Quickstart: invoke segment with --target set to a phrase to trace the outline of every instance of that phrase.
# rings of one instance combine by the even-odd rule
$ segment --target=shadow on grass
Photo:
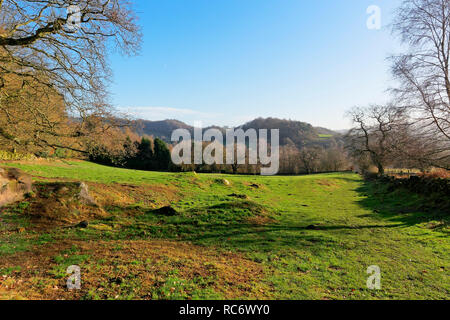
[[[175,216],[169,216],[158,215],[152,210],[142,208],[141,215],[133,217],[133,222],[120,227],[117,234],[113,236],[122,239],[161,238],[189,241],[199,244],[215,245],[238,248],[244,250],[274,250],[284,248],[299,248],[303,246],[315,246],[315,251],[335,246],[340,246],[339,236],[333,231],[355,233],[364,229],[380,229],[402,227],[404,223],[392,224],[365,224],[361,225],[327,224],[320,223],[315,220],[304,219],[299,223],[293,224],[287,221],[280,221],[264,224],[251,223],[247,219],[248,201],[242,201],[243,208],[234,201],[226,203],[217,204],[207,207],[202,206],[189,209]],[[238,208],[245,211],[233,211]],[[227,210],[226,215],[221,210]],[[197,210],[201,214],[194,214]]]
[[[362,218],[369,218],[365,224],[363,219],[360,224],[342,224],[322,223],[313,217],[292,223],[288,220],[278,219],[270,223],[259,223],[251,222],[249,218],[271,216],[270,208],[261,205],[251,200],[236,200],[217,203],[210,205],[202,205],[183,209],[174,216],[159,215],[149,208],[139,207],[117,208],[113,211],[122,213],[129,218],[128,223],[123,224],[119,223],[119,228],[113,227],[117,232],[114,236],[122,239],[139,238],[162,238],[189,241],[206,244],[222,245],[244,249],[257,248],[271,249],[314,245],[323,248],[336,245],[339,241],[339,233],[356,233],[360,230],[371,230],[406,227],[425,222],[437,221],[432,228],[440,229],[447,224],[448,213],[437,209],[436,202],[449,201],[430,196],[426,197],[401,189],[388,192],[388,186],[377,182],[367,181],[360,182],[359,178],[351,178],[343,177],[346,181],[355,183],[356,192],[361,196],[356,200],[359,206],[368,209],[370,213],[358,216]]]
[[[391,190],[387,184],[376,181],[364,181],[362,185],[356,190],[363,198],[358,200],[358,204],[367,209],[371,210],[374,213],[358,216],[365,217],[378,218],[400,223],[408,226],[435,221],[441,221],[437,228],[442,228],[448,224],[450,215],[450,199],[439,194],[432,194],[424,195],[415,193],[403,188],[399,188]]]
[[[375,229],[380,228],[394,228],[403,226],[405,224],[374,225],[349,226],[345,225],[304,225],[292,226],[277,224],[272,224],[258,227],[250,224],[228,224],[226,227],[222,225],[213,223],[206,225],[206,229],[211,230],[209,234],[196,235],[187,238],[190,240],[202,240],[220,237],[227,237],[249,235],[268,235],[272,233],[276,233],[284,236],[290,233],[294,233],[299,236],[303,235],[303,238],[311,240],[311,239],[315,239],[324,234],[319,231],[348,230]]]

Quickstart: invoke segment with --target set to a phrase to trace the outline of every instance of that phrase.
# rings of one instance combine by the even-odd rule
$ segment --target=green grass
[[[10,255],[18,250],[10,249],[13,244],[21,250],[29,250],[30,244],[44,246],[50,241],[69,239],[85,241],[109,241],[167,239],[209,247],[217,248],[218,252],[236,252],[263,267],[266,276],[254,284],[255,288],[270,290],[270,298],[281,299],[450,299],[448,213],[435,211],[429,199],[399,189],[389,194],[384,186],[362,181],[359,176],[349,173],[335,173],[305,176],[283,177],[240,176],[209,174],[147,172],[113,168],[77,161],[62,162],[31,164],[7,163],[33,175],[36,180],[44,181],[48,178],[54,178],[113,184],[122,183],[138,185],[167,185],[176,189],[180,199],[170,204],[179,212],[174,216],[162,216],[153,212],[153,208],[140,204],[131,207],[113,205],[106,207],[110,217],[93,221],[88,229],[56,229],[45,235],[25,234],[6,239],[5,233],[0,233],[0,255]],[[172,273],[166,274],[149,295],[159,299],[180,299],[227,298],[210,285],[210,280],[203,278],[184,279],[178,275],[174,265]],[[381,290],[366,289],[367,269],[371,264],[381,267]],[[61,255],[53,275],[60,277],[67,264],[77,262],[95,264],[94,259],[77,253],[74,258],[81,261],[64,260]],[[142,298],[132,288],[141,285],[139,278],[134,278],[122,285],[119,298]],[[13,207],[6,215],[15,216],[17,220],[10,219],[9,224],[20,223],[20,209]],[[127,261],[128,272],[143,265],[146,261]],[[91,287],[84,298],[92,299],[103,298]],[[117,245],[115,251],[120,252],[126,249],[126,245]],[[220,183],[220,179],[230,180],[230,187]],[[256,218],[266,219],[264,224],[253,223]],[[44,237],[42,245],[38,243],[39,236]]]
[[[331,134],[318,134],[319,138],[330,138],[334,136]]]
[[[5,163],[4,166],[13,166],[21,169],[37,177],[54,178],[60,178],[78,181],[87,181],[103,183],[132,183],[136,184],[149,183],[163,183],[177,181],[177,174],[171,174],[160,172],[149,172],[134,170],[129,170],[109,167],[81,161],[54,161],[48,160],[38,165],[31,163],[19,164],[21,163]]]

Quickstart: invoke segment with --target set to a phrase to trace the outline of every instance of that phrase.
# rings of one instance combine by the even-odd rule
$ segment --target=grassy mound
[[[55,182],[51,183],[39,182],[33,185],[33,194],[28,196],[26,200],[15,206],[12,209],[22,213],[26,217],[31,219],[34,226],[45,227],[54,227],[60,225],[67,225],[82,221],[105,217],[107,214],[103,209],[94,203],[88,198],[82,198],[87,196],[81,193],[80,183],[62,182]]]

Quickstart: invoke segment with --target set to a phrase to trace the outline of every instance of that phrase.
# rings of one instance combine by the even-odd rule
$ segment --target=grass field
[[[32,175],[39,191],[37,196],[0,210],[0,298],[55,299],[450,299],[450,252],[448,213],[436,211],[429,200],[403,190],[388,192],[384,186],[362,181],[358,174],[338,173],[288,177],[237,176],[208,174],[144,172],[106,167],[82,161],[7,162],[0,165],[17,167]],[[58,182],[85,181],[92,195],[103,209],[96,211],[84,206],[72,207],[57,199],[49,185]],[[66,290],[66,268],[77,264],[81,269],[81,290]],[[367,267],[377,264],[381,270],[381,290],[371,290],[366,287]],[[178,213],[166,216],[156,209],[170,204]],[[88,228],[67,227],[82,219],[90,219]],[[45,208],[57,208],[61,211],[50,218]]]

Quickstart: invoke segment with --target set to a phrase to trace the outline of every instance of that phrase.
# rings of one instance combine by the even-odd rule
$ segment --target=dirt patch
[[[247,223],[260,226],[266,225],[274,222],[275,221],[273,218],[266,216],[254,216],[246,219]]]
[[[266,187],[262,184],[253,182],[243,182],[243,186],[244,185],[250,188],[255,189],[263,189]]]
[[[60,242],[57,246],[53,246],[40,249],[36,249],[7,256],[0,256],[0,300],[11,299],[17,300],[24,299],[56,299],[55,292],[58,285],[61,285],[57,279],[53,279],[49,277],[48,272],[54,263],[53,258],[56,255],[64,248],[68,248],[71,246],[66,242]],[[14,270],[11,272],[6,272],[9,270]]]
[[[152,299],[168,282],[168,278],[175,276],[182,281],[193,283],[202,279],[196,290],[213,290],[228,299],[246,298],[259,299],[270,298],[271,294],[269,289],[258,283],[265,275],[261,265],[244,257],[240,253],[220,252],[216,248],[199,246],[187,243],[159,240],[150,241],[88,242],[65,241],[30,252],[17,254],[7,257],[0,257],[0,265],[4,268],[16,268],[20,271],[14,272],[5,277],[0,276],[0,298],[55,299],[73,299],[88,298],[94,296],[101,299],[112,298],[123,298],[125,294],[134,299]],[[80,264],[82,276],[82,290],[69,291],[65,287],[66,278],[53,277],[51,270],[58,266],[54,257],[58,255],[70,259],[73,254],[89,257]],[[168,287],[169,299],[171,292],[179,289]],[[190,290],[187,286],[184,290],[189,298]],[[77,248],[77,252],[67,253],[73,247]]]
[[[327,179],[319,179],[321,180],[316,180],[316,183],[322,186],[330,187],[334,189],[334,188],[338,188],[339,186],[335,183],[334,182]]]
[[[180,196],[176,188],[163,185],[141,185],[117,184],[107,185],[96,183],[88,183],[93,197],[101,206],[128,206],[138,204],[152,208],[168,205],[174,201],[179,200]]]

